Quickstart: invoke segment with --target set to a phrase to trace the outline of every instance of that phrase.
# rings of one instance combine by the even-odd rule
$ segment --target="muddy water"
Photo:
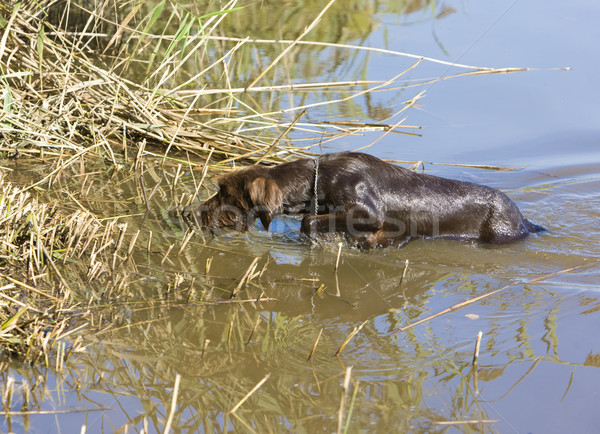
[[[600,136],[594,104],[584,97],[597,85],[585,81],[587,64],[565,49],[535,64],[557,66],[562,60],[579,62],[582,75],[494,76],[433,87],[422,111],[414,111],[410,122],[427,126],[423,139],[385,139],[369,151],[384,158],[488,164],[521,168],[504,172],[426,165],[428,173],[487,184],[501,189],[514,199],[528,218],[550,230],[514,244],[493,247],[443,240],[415,240],[404,247],[362,251],[343,244],[338,271],[334,271],[338,250],[338,242],[311,243],[298,235],[298,219],[279,218],[271,234],[257,228],[246,233],[197,234],[178,256],[184,229],[167,216],[176,198],[194,188],[188,172],[174,188],[160,187],[147,212],[136,179],[124,174],[96,179],[97,187],[82,202],[103,216],[130,215],[129,226],[141,229],[141,243],[153,233],[151,254],[140,249],[135,258],[137,270],[128,285],[137,302],[113,300],[107,311],[115,322],[62,370],[13,366],[7,375],[35,386],[32,408],[44,410],[45,414],[3,416],[2,431],[73,432],[85,425],[88,432],[161,431],[172,413],[172,427],[179,431],[334,432],[338,430],[388,432],[593,432],[600,424],[597,407],[600,378],[600,344],[596,332],[600,323],[600,214]],[[440,40],[451,53],[460,52],[501,15],[502,10],[486,10],[461,2],[446,22],[419,16],[383,15],[386,30],[409,48],[413,46],[441,57]],[[554,36],[540,24],[519,34],[514,22],[551,22],[557,10],[531,11],[524,7],[497,24],[513,30],[479,41],[473,63],[501,57],[500,64],[515,58],[526,64],[529,44],[548,48],[538,40]],[[478,296],[503,288],[499,293],[407,329],[401,328]],[[26,166],[15,177],[22,181],[38,179],[44,169]],[[591,14],[575,8],[564,13],[580,18],[573,39]],[[471,364],[477,332],[483,332],[478,366]],[[327,149],[352,149],[367,139],[361,137]],[[333,356],[352,331],[363,325],[337,358]],[[260,276],[239,285],[251,265]],[[311,361],[306,360],[320,332],[321,336]],[[369,41],[376,45],[385,35],[375,32]],[[158,180],[147,173],[146,186],[154,186]],[[157,176],[173,179],[173,167]],[[175,251],[162,263],[163,255],[172,244]],[[469,89],[474,87],[485,95],[479,99]],[[247,394],[259,383],[259,388],[237,407]],[[557,94],[570,105],[554,103]],[[464,25],[465,21],[477,23],[474,30]],[[240,291],[232,302],[229,294]]]

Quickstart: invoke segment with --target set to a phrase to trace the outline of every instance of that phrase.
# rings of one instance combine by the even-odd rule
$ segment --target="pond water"
[[[141,303],[114,303],[118,323],[61,370],[12,366],[9,376],[39,386],[39,406],[46,414],[3,416],[2,431],[73,432],[85,425],[88,432],[162,431],[175,400],[171,427],[177,432],[254,431],[334,432],[347,426],[348,432],[595,432],[599,427],[600,341],[594,334],[600,325],[600,118],[597,47],[600,4],[581,0],[568,3],[511,1],[485,2],[463,1],[409,3],[398,12],[385,2],[364,2],[371,21],[346,27],[328,26],[325,15],[321,40],[326,40],[327,29],[338,32],[331,41],[404,51],[447,61],[483,66],[540,68],[536,71],[455,78],[430,84],[418,107],[406,112],[407,124],[423,126],[422,137],[389,134],[366,151],[383,158],[442,163],[488,164],[517,170],[496,171],[444,165],[424,165],[428,173],[486,184],[506,191],[530,220],[550,230],[517,243],[494,247],[444,240],[416,240],[403,247],[363,251],[343,244],[338,271],[334,271],[339,247],[336,241],[312,244],[298,235],[298,219],[278,218],[271,233],[260,230],[192,238],[186,250],[161,264],[162,253],[136,258],[140,268],[131,292],[139,291]],[[340,55],[338,50],[311,51],[309,46],[304,56],[318,58],[302,80],[364,79],[387,80],[415,61],[384,54]],[[378,93],[354,100],[355,108],[316,108],[307,114],[313,119],[379,121],[387,108],[394,112],[421,88]],[[185,231],[166,216],[174,197],[194,189],[188,173],[174,191],[156,195],[149,216],[132,218],[132,225],[152,231],[154,248],[163,251],[183,238]],[[85,202],[106,215],[144,215],[145,207],[127,201],[138,194],[133,180],[117,176]],[[324,151],[357,149],[377,137],[366,135],[324,145]],[[501,287],[498,293],[404,330],[404,326]],[[408,73],[407,80],[444,73],[448,66],[425,65]],[[238,286],[253,263],[261,274],[245,285]],[[483,332],[477,368],[472,363],[477,332]],[[147,294],[166,296],[170,303],[143,303]],[[333,356],[352,331],[360,327],[338,357]],[[175,276],[182,276],[185,288],[169,287]],[[306,360],[320,332],[321,336],[311,361]],[[230,412],[257,385],[261,386],[238,408]],[[307,21],[284,30],[300,33]],[[239,296],[232,302],[228,295],[240,286]],[[100,202],[109,195],[112,209]],[[297,3],[283,2],[283,9]]]

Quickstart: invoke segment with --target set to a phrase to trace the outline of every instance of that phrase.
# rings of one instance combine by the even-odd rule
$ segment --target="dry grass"
[[[88,266],[90,270],[97,269],[96,265],[108,260],[108,250],[103,254],[93,253],[102,250],[101,244],[110,245],[119,229],[114,225],[104,226],[90,213],[80,211],[65,214],[54,204],[40,203],[32,194],[10,184],[1,179],[0,185],[0,338],[5,355],[16,356],[21,360],[33,363],[44,358],[46,366],[50,363],[49,352],[60,341],[85,325],[76,320],[83,312],[80,306],[72,303],[71,288],[58,268],[66,261],[77,261],[80,267]],[[73,345],[64,357],[77,350],[79,345]],[[96,273],[89,273],[90,281]]]
[[[241,136],[233,132],[204,125],[194,115],[219,113],[223,110],[199,109],[156,88],[149,88],[131,81],[111,69],[101,66],[96,53],[92,52],[77,38],[67,38],[65,33],[48,21],[39,19],[36,3],[18,4],[12,10],[6,5],[0,6],[0,11],[7,19],[0,51],[0,59],[2,63],[4,107],[0,121],[3,125],[3,152],[37,154],[49,158],[62,153],[85,159],[105,158],[114,164],[140,157],[153,156],[149,148],[153,145],[159,146],[164,157],[173,149],[184,150],[193,155],[204,155],[213,150],[215,160],[254,154],[269,148],[270,144],[253,137]],[[75,160],[63,162],[61,169]],[[51,175],[44,182],[52,182]]]

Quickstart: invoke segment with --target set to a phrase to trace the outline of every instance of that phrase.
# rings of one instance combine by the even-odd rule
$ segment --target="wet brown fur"
[[[320,156],[318,168],[314,159],[302,159],[272,167],[256,166],[236,171],[219,179],[219,191],[194,211],[202,225],[210,228],[225,227],[245,231],[258,217],[267,231],[273,218],[279,214],[304,214],[301,231],[310,235],[331,232],[344,232],[352,239],[365,246],[386,245],[403,242],[416,237],[440,237],[473,240],[494,243],[503,243],[521,239],[530,233],[544,230],[523,217],[515,203],[499,190],[477,184],[416,173],[366,154],[346,152]],[[314,214],[316,196],[319,211]],[[315,180],[318,188],[315,196]]]

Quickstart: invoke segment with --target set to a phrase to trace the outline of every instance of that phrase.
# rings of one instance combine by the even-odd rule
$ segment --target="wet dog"
[[[225,227],[245,231],[258,218],[267,231],[273,218],[279,214],[304,214],[300,231],[311,236],[332,232],[343,232],[352,240],[366,247],[400,244],[417,237],[434,238],[439,237],[495,243],[505,243],[521,239],[531,233],[545,230],[523,218],[516,204],[503,193],[491,187],[418,173],[390,164],[368,154],[348,152],[323,155],[317,159],[302,159],[272,167],[253,166],[226,175],[219,180],[219,191],[194,210],[195,219],[207,228]]]

